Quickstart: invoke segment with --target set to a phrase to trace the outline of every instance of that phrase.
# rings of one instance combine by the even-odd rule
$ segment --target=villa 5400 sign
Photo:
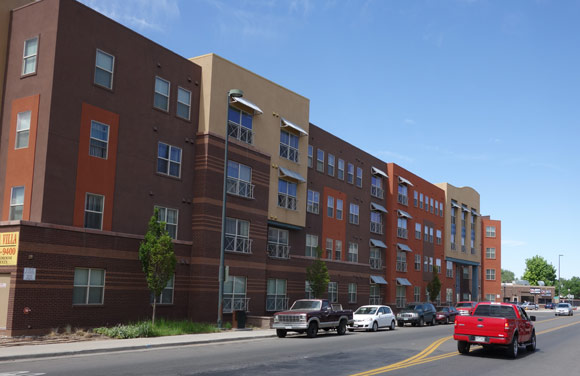
[[[5,233],[0,233],[0,266],[8,266],[17,265],[18,251],[18,244],[19,232],[9,232]]]

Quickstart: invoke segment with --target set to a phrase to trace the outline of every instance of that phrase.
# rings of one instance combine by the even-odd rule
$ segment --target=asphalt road
[[[211,376],[226,375],[356,375],[361,376],[387,374],[392,375],[509,375],[580,374],[580,366],[576,366],[580,352],[580,314],[570,317],[556,317],[551,313],[537,313],[536,329],[537,337],[537,352],[527,353],[523,346],[517,359],[511,360],[502,350],[486,352],[475,346],[469,355],[458,355],[455,342],[450,337],[453,331],[453,325],[443,325],[432,327],[412,327],[398,328],[393,332],[384,329],[377,333],[357,332],[339,336],[332,332],[328,333],[321,332],[317,338],[311,339],[301,336],[294,336],[283,339],[273,338],[240,342],[91,355],[0,363],[0,376],[22,376],[45,375],[51,376],[132,375],[207,375]]]

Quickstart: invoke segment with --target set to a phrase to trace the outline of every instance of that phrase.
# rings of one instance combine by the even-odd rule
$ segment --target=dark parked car
[[[555,309],[556,305],[556,303],[546,303],[545,305],[545,309]]]
[[[422,326],[426,323],[430,325],[435,325],[435,320],[436,310],[432,303],[421,303],[417,304],[410,304],[405,308],[400,311],[397,315],[397,323],[400,328],[407,323],[411,323],[413,327],[414,326]]]
[[[436,313],[436,322],[440,324],[444,323],[445,324],[453,323],[455,319],[455,318],[458,314],[458,311],[453,307],[443,307],[441,310]]]

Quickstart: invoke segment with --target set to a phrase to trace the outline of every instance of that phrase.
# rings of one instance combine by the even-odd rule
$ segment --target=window
[[[429,242],[429,228],[428,226],[424,226],[424,240],[425,242]]]
[[[155,107],[164,111],[168,111],[169,109],[170,82],[159,77],[156,77],[155,80],[154,103],[154,107]]]
[[[382,234],[383,232],[382,220],[382,216],[380,212],[375,211],[371,211],[370,214],[370,231],[373,233],[378,234]]]
[[[495,238],[496,236],[496,230],[495,226],[486,226],[486,237],[490,237]]]
[[[319,192],[308,190],[307,197],[307,212],[309,212],[315,214],[319,214],[320,196]]]
[[[441,259],[436,259],[435,269],[440,275],[442,267],[441,264]]]
[[[421,290],[419,286],[415,286],[414,289],[414,301],[416,302],[420,302],[421,300],[420,294],[420,290]]]
[[[347,178],[347,183],[352,184],[354,183],[354,165],[350,163],[348,163]]]
[[[370,284],[369,300],[369,304],[375,305],[383,303],[382,302],[380,295],[380,286],[376,284]]]
[[[181,148],[180,148],[163,143],[159,142],[158,149],[157,172],[166,175],[172,176],[178,178],[180,177],[181,161],[182,152]]]
[[[278,206],[286,209],[293,210],[297,210],[297,184],[292,182],[287,181],[279,178],[278,191]]]
[[[351,203],[350,205],[349,214],[349,222],[352,224],[359,224],[359,205]]]
[[[94,79],[94,83],[105,88],[112,89],[113,82],[114,60],[114,56],[97,49],[96,54],[95,72]]]
[[[406,252],[404,251],[397,250],[396,269],[396,271],[401,272],[407,272]]]
[[[439,214],[439,204],[437,200],[435,200],[435,203],[434,207],[435,211],[435,215],[438,216]]]
[[[228,161],[227,180],[227,193],[247,198],[254,198],[254,186],[251,182],[252,175],[252,171],[251,167],[230,160]]]
[[[380,199],[384,198],[384,191],[382,188],[382,178],[372,175],[371,176],[371,195]]]
[[[356,303],[357,301],[357,284],[355,283],[349,283],[348,288],[348,302],[351,303]]]
[[[180,87],[178,87],[177,100],[177,110],[176,112],[177,116],[182,118],[186,120],[190,120],[191,97],[191,93],[190,91]]]
[[[225,250],[227,251],[250,254],[252,251],[251,247],[252,241],[249,237],[250,222],[244,220],[232,218],[226,218],[225,241]]]
[[[337,178],[340,180],[344,180],[345,164],[344,160],[340,159],[338,159],[338,165],[337,174]]]
[[[267,279],[267,287],[266,310],[269,311],[282,311],[288,309],[288,299],[286,296],[287,281],[283,279]]]
[[[495,269],[486,269],[486,280],[495,280]]]
[[[485,301],[494,302],[495,302],[495,299],[496,295],[494,294],[486,294],[485,297]]]
[[[234,276],[229,276],[226,280],[224,284],[223,309],[224,312],[230,312],[242,310],[247,312],[248,308],[247,304],[249,299],[246,298],[246,289],[247,281],[246,277]]]
[[[253,119],[253,115],[233,107],[228,107],[228,136],[236,139],[248,144],[253,144],[253,134],[252,129]]]
[[[328,287],[328,298],[330,303],[337,303],[338,301],[338,282],[329,282]]]
[[[428,256],[424,256],[424,271],[428,271],[429,269],[429,260]]]
[[[109,126],[95,121],[91,121],[90,141],[89,154],[91,156],[104,159],[107,159],[108,155]]]
[[[313,166],[313,147],[312,145],[308,145],[308,167],[312,168]]]
[[[16,187],[12,187],[11,191],[11,195],[9,215],[9,220],[21,220],[23,216],[24,196],[24,186],[18,186]]]
[[[442,244],[442,231],[440,230],[436,230],[436,242],[438,245]]]
[[[155,206],[156,210],[157,208],[159,212],[158,222],[165,222],[165,227],[169,234],[172,239],[177,239],[178,219],[178,209],[172,209],[163,207]]]
[[[429,272],[433,272],[433,257],[429,257]]]
[[[343,218],[343,200],[339,199],[336,199],[336,219],[338,220],[342,220]]]
[[[434,202],[433,198],[430,198],[430,213],[434,213]]]
[[[157,304],[173,304],[174,282],[174,274],[167,283],[165,287],[157,298],[156,301]],[[152,305],[153,301],[153,293],[151,293],[150,296],[150,302]]]
[[[396,286],[396,304],[397,308],[402,308],[406,306],[406,286]]]
[[[105,270],[101,269],[75,268],[74,274],[73,291],[73,305],[82,305],[103,304],[105,275]]]
[[[352,262],[358,262],[358,243],[354,243],[350,242],[349,245],[348,256],[347,261]]]
[[[331,218],[335,217],[334,216],[334,197],[330,196],[328,196],[327,199],[327,216]]]
[[[336,260],[340,261],[342,258],[342,241],[340,240],[335,240],[335,260]]]
[[[470,268],[466,267],[461,268],[463,269],[463,279],[469,279],[469,269]]]
[[[453,263],[451,261],[447,261],[446,264],[446,277],[448,277],[452,278],[453,276]]]
[[[270,257],[275,258],[288,259],[289,257],[290,246],[288,245],[289,239],[289,231],[273,227],[268,227],[268,253]],[[308,235],[307,240],[308,242]]]
[[[37,58],[38,48],[38,37],[34,37],[25,41],[24,45],[23,58],[22,75],[26,75],[36,73]]]
[[[416,191],[414,191],[414,206],[417,207],[418,205],[418,192]]]
[[[409,204],[408,203],[408,187],[404,184],[399,184],[398,187],[398,203],[405,205]]]
[[[102,224],[104,205],[104,196],[88,193],[86,195],[85,209],[84,226],[86,228],[102,230]]]
[[[328,154],[328,158],[327,163],[328,163],[327,170],[328,175],[333,176],[334,176],[335,162],[335,156],[331,154]]]
[[[358,167],[357,166],[356,181],[356,186],[361,187],[362,187],[362,178],[363,172],[362,168]]]
[[[416,253],[414,264],[416,272],[421,270],[421,255],[417,254]]]
[[[423,193],[420,193],[419,204],[419,208],[422,209],[423,209]]]
[[[382,262],[381,251],[379,248],[375,247],[371,247],[370,249],[370,253],[369,264],[371,269],[379,269],[379,271],[382,267]]]
[[[407,218],[403,217],[398,217],[397,231],[397,235],[398,237],[407,239]]]
[[[440,216],[443,217],[443,204],[441,201],[439,204],[439,209],[440,207],[439,212]]]
[[[426,194],[425,196],[425,210],[428,211],[429,211],[429,198]]]
[[[446,288],[446,302],[451,303],[453,300],[453,292],[452,288]]]
[[[299,139],[297,135],[281,130],[280,133],[280,146],[279,151],[281,157],[297,163],[298,163],[299,152],[298,151],[298,145]]]
[[[316,235],[306,234],[306,251],[305,256],[310,257],[317,257],[317,252],[316,248],[318,247],[318,236]]]
[[[496,249],[494,248],[486,248],[486,259],[495,259],[496,257]]]
[[[305,298],[308,299],[314,299],[316,298],[313,291],[309,281],[305,281]]]
[[[416,223],[415,226],[415,233],[416,239],[421,240],[421,225],[420,223]]]
[[[31,111],[26,111],[17,114],[16,135],[15,145],[15,149],[27,148],[29,145],[29,140],[31,117]]]
[[[433,230],[435,230],[431,227],[430,229],[429,227],[429,242],[433,244]]]
[[[317,171],[322,172],[324,172],[324,151],[320,149],[318,149],[317,152]]]
[[[333,239],[327,238],[326,241],[326,258],[330,260],[332,260],[333,254],[333,243],[334,245]]]

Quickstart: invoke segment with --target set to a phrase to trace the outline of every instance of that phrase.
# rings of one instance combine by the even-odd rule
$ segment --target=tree
[[[309,283],[315,298],[322,298],[324,294],[327,290],[330,279],[327,267],[325,263],[321,258],[322,251],[320,247],[316,248],[317,257],[311,265],[307,267],[306,272],[306,279]]]
[[[437,301],[436,300],[441,290],[441,283],[438,277],[437,273],[433,273],[433,279],[428,283],[427,288],[429,294],[429,298],[431,302]]]
[[[502,283],[506,283],[513,282],[515,279],[515,275],[512,271],[505,269],[502,268],[501,271],[501,281]]]
[[[156,209],[148,224],[148,230],[139,248],[139,256],[149,289],[153,295],[153,301],[152,324],[155,324],[155,316],[157,299],[164,289],[174,273],[177,260],[173,248],[173,244],[164,224],[166,223],[158,221],[159,215],[158,209]]]
[[[538,286],[538,281],[542,281],[548,286],[554,286],[557,279],[556,276],[556,268],[552,265],[547,262],[543,257],[537,255],[533,257],[525,260],[526,265],[526,269],[523,275],[523,279],[528,281],[532,285]]]
[[[561,281],[562,287],[562,291],[561,295],[557,288],[556,287],[557,293],[558,294],[563,296],[572,295],[573,295],[575,299],[579,299],[577,298],[580,297],[580,278],[578,277],[573,277],[570,279],[566,279],[562,278]]]

